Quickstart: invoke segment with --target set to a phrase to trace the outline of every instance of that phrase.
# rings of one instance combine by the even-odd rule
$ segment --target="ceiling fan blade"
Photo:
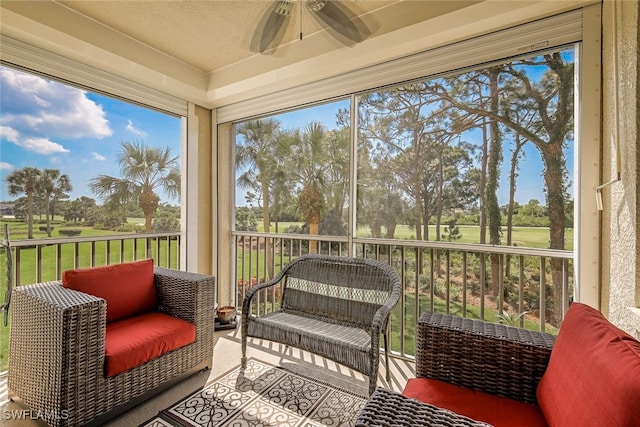
[[[291,0],[279,0],[269,7],[267,11],[256,28],[250,46],[250,50],[254,52],[265,53],[270,49],[274,49],[278,46],[284,35],[286,26],[291,14],[291,10],[293,5]]]
[[[358,43],[363,41],[371,35],[371,32],[365,23],[350,9],[343,2],[328,0],[308,0],[307,5],[311,11],[313,16],[326,25],[330,30],[334,31],[330,33],[346,44]]]

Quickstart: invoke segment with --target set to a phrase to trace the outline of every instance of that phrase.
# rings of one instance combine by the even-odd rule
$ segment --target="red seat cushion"
[[[111,377],[140,365],[165,353],[179,348],[195,341],[195,326],[191,323],[160,312],[150,312],[108,324],[106,328],[105,349],[105,377]]]
[[[578,426],[615,426],[620,427],[640,425],[640,343],[629,335],[613,325],[598,311],[586,305],[574,302],[569,308],[560,329],[550,357],[549,365],[542,378],[537,390],[537,399],[550,425],[567,427]]]
[[[107,317],[107,322],[111,322],[145,312],[153,310],[157,307],[157,292],[154,279],[154,267],[152,258],[146,260],[96,267],[63,271],[62,282],[64,287],[72,289],[102,298],[106,301]]]
[[[402,394],[408,397],[443,408],[479,421],[485,422],[497,427],[516,427],[520,426],[535,427],[544,427],[548,426],[539,408],[535,405],[525,403],[515,400],[501,397],[440,381],[427,378],[413,378],[408,381]]]

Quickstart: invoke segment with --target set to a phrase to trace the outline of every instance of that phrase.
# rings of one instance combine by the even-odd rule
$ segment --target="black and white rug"
[[[326,384],[250,358],[245,369],[237,368],[214,381],[204,388],[181,400],[141,426],[148,427],[187,426],[207,426],[211,427],[236,426],[281,426],[286,427],[353,426],[357,414],[366,401],[365,397]]]

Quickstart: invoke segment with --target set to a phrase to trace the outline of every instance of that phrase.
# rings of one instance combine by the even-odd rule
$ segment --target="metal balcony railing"
[[[235,275],[232,292],[237,306],[241,303],[248,287],[269,279],[292,259],[309,252],[373,258],[386,262],[395,268],[403,281],[403,294],[391,317],[391,350],[400,357],[412,357],[414,349],[415,322],[423,311],[433,311],[505,323],[555,333],[572,298],[574,287],[574,256],[572,251],[426,241],[359,238],[242,232],[233,232],[235,247]],[[14,269],[14,284],[19,285],[60,279],[66,269],[105,265],[153,257],[157,265],[172,268],[179,267],[181,238],[179,232],[11,241]],[[257,309],[268,311],[278,307],[278,291],[260,295]],[[4,297],[5,276],[0,274],[0,296]],[[7,368],[2,363],[7,355],[0,354],[0,372]],[[0,255],[0,265],[4,264],[4,251]],[[1,334],[8,336],[8,328],[2,328]]]
[[[156,265],[166,267],[177,268],[179,261],[181,237],[179,233],[153,233],[151,234],[131,234],[100,236],[15,240],[11,242],[14,264],[14,285],[18,285],[47,281],[60,280],[63,271],[70,269],[114,264],[148,258],[154,258]],[[0,255],[4,264],[4,253]],[[2,289],[4,289],[4,277],[2,280]]]
[[[509,324],[532,329],[555,333],[573,296],[574,282],[574,256],[572,251],[426,241],[355,238],[350,241],[346,237],[234,232],[236,260],[236,303],[240,305],[248,288],[271,278],[291,260],[303,254],[313,252],[348,256],[351,244],[353,256],[371,258],[386,262],[395,268],[403,281],[403,294],[391,317],[391,348],[397,355],[412,357],[414,353],[414,333],[415,323],[421,313],[427,310]],[[278,307],[279,291],[261,294],[257,305],[258,309],[268,312]]]
[[[153,233],[151,234],[130,234],[102,236],[14,240],[10,242],[13,259],[12,267],[13,273],[12,286],[16,286],[47,281],[61,280],[63,270],[114,264],[148,258],[153,258],[157,266],[172,268],[178,268],[180,264],[180,253],[181,237],[180,233]],[[0,374],[7,369],[9,327],[0,325]],[[0,301],[4,301],[7,287],[5,274],[0,274]],[[6,253],[4,247],[0,251],[0,265],[5,266]]]

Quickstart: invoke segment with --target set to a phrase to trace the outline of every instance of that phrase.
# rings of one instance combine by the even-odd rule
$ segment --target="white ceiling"
[[[280,47],[269,55],[251,52],[248,45],[263,14],[273,5],[273,0],[64,0],[26,1],[0,0],[1,33],[48,50],[57,54],[202,105],[213,107],[295,86],[416,52],[445,43],[530,19],[532,15],[571,8],[585,0],[352,0],[347,3],[353,11],[357,12],[373,31],[371,37],[358,45],[349,47],[340,43],[315,21],[304,6],[300,20],[300,4],[296,4]]]
[[[61,0],[60,4],[196,68],[206,74],[259,55],[249,50],[250,40],[262,16],[271,8],[273,0],[251,0],[231,1],[227,0],[145,1],[95,1]],[[436,2],[391,0],[355,0],[348,3],[360,15],[367,15],[369,23],[383,32],[418,22],[427,18],[431,10],[436,9]],[[312,17],[306,7],[302,8],[302,29],[300,27],[299,2],[296,3],[281,44],[299,43],[300,28],[303,34],[303,39],[313,37],[330,38]],[[382,27],[378,22],[383,14],[399,3],[404,3],[405,12],[402,20],[396,19]],[[289,58],[283,55],[280,62],[290,62]],[[332,44],[327,44],[326,49],[332,48]]]
[[[249,51],[249,43],[260,20],[277,0],[114,0],[58,0],[59,4],[198,69],[206,74],[251,58],[264,67],[271,63],[260,59],[260,55]],[[341,0],[351,10],[363,19],[373,31],[372,38],[485,0]],[[322,51],[344,47],[314,20],[306,6],[306,0],[293,0],[295,5],[279,50],[275,54],[279,59],[276,64],[288,64],[295,60],[295,56],[278,53],[295,44],[302,46],[309,43],[309,39],[323,39]],[[303,35],[302,43],[299,37],[301,31]],[[299,7],[303,1],[305,6]]]

